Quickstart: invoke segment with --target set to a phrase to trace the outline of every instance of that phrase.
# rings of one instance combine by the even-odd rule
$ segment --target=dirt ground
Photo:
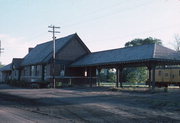
[[[0,116],[1,122],[44,122],[49,122],[53,123],[60,122],[82,122],[105,123],[120,123],[118,122],[127,123],[173,123],[180,122],[180,89],[171,89],[167,92],[159,91],[152,93],[143,88],[129,89],[121,89],[117,91],[112,90],[109,88],[102,87],[92,88],[72,88],[50,89],[25,89],[10,87],[6,85],[0,85]]]

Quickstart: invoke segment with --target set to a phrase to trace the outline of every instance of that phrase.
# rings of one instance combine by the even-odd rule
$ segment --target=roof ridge
[[[66,38],[70,36],[76,35],[76,33],[74,33],[72,34],[58,38],[57,37],[56,41],[60,39]],[[54,40],[50,40],[42,43],[40,43],[35,46],[42,45],[43,44],[52,42]]]
[[[152,58],[155,58],[156,46],[155,42],[154,44],[154,48]]]
[[[110,51],[123,49],[134,48],[150,45],[154,45],[155,43],[151,44],[147,44],[135,46],[125,47],[112,49],[99,51],[92,52],[92,53],[96,53]]]

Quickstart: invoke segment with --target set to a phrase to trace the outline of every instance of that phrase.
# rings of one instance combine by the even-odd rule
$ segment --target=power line
[[[121,13],[126,11],[130,11],[134,9],[136,9],[143,6],[147,5],[151,5],[149,4],[154,2],[150,1],[149,1],[144,3],[143,3],[135,6],[124,9],[122,9],[113,13],[109,13],[108,15],[104,15],[89,19],[88,19],[81,21],[76,22],[71,24],[64,25],[64,27],[67,27],[65,28],[79,25],[86,24],[88,22],[94,22],[101,19],[111,16],[118,15],[116,14],[121,14]]]
[[[120,14],[125,11],[130,11],[130,10],[138,8],[147,4],[149,5],[150,2],[153,2],[151,1],[147,2],[146,2],[135,6],[124,9],[122,9],[118,11],[111,13],[107,14],[109,15],[104,15],[88,19],[78,21],[74,23],[66,24],[62,27],[66,28],[79,25],[85,24],[90,22],[94,22],[101,19],[111,16],[113,16],[117,14]],[[101,8],[93,10],[92,12],[88,12],[90,13],[85,15],[89,15],[87,16],[83,15],[83,17],[87,17],[91,14],[95,15],[95,13],[98,13],[102,11],[109,10],[109,8],[115,7],[119,7],[118,6],[123,4],[127,1],[124,1],[117,4],[114,4],[110,6],[101,7]],[[39,37],[44,34],[46,33],[44,32],[43,32],[39,34],[30,39],[31,40],[37,39],[37,37]],[[81,16],[82,18],[82,15]]]
[[[53,35],[52,39],[53,37],[53,78],[54,88],[56,88],[55,85],[56,84],[55,77],[55,58],[56,60],[55,51],[55,40],[56,36],[55,38],[55,33],[61,33],[59,31],[55,31],[55,29],[59,29],[61,27],[57,27],[53,25],[47,27],[53,29],[48,31],[49,33],[50,31]]]

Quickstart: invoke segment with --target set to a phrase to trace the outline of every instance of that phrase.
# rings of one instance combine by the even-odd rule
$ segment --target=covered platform
[[[86,74],[90,77],[94,77],[91,75],[96,75],[94,72],[98,71],[97,79],[100,74],[100,70],[103,68],[115,68],[116,70],[117,81],[116,82],[116,87],[119,87],[119,83],[121,88],[122,86],[122,81],[123,69],[129,67],[146,67],[149,71],[149,81],[150,81],[149,85],[154,91],[155,87],[155,70],[157,66],[176,65],[180,65],[180,53],[160,45],[154,44],[148,44],[150,45],[145,45],[130,47],[121,48],[97,52],[95,52],[86,56],[75,62],[71,65],[72,68],[77,69],[83,69],[85,73],[85,71],[89,73],[90,74]]]

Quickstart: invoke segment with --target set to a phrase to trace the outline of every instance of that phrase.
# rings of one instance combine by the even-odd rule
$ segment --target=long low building
[[[31,83],[52,83],[54,78],[58,82],[69,84],[87,85],[87,84],[91,86],[95,85],[98,80],[98,75],[101,68],[116,68],[117,74],[117,88],[119,81],[122,86],[121,80],[123,68],[128,67],[146,66],[152,72],[148,72],[153,75],[155,74],[153,72],[156,66],[165,65],[180,65],[180,53],[160,45],[154,44],[144,45],[140,46],[130,47],[116,49],[97,52],[92,53],[88,48],[83,42],[77,34],[73,34],[62,38],[56,39],[55,51],[56,57],[54,62],[53,59],[53,41],[48,42],[40,44],[33,48],[29,48],[29,53],[23,58],[14,58],[10,64],[0,69],[2,73],[2,80],[5,81],[15,80],[20,81],[25,81]],[[152,76],[152,82],[155,83],[155,81]]]

